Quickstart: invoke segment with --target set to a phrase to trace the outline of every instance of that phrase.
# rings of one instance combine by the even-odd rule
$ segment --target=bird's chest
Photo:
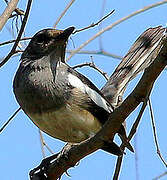
[[[20,74],[18,73],[15,78],[14,82],[14,92],[16,96],[17,100],[22,108],[25,112],[33,112],[33,113],[46,111],[49,110],[58,108],[61,106],[65,99],[64,92],[65,94],[65,88],[62,92],[61,82],[55,83],[55,75],[51,70],[49,67],[37,67],[35,68],[27,69]],[[68,95],[66,92],[66,96]]]
[[[66,105],[60,108],[59,110],[51,112],[47,112],[40,114],[32,114],[34,113],[29,114],[29,116],[36,125],[42,130],[51,136],[64,141],[67,142],[71,142],[75,143],[80,142],[84,140],[98,132],[101,127],[101,125],[99,121],[89,112],[81,108],[74,106],[75,105],[66,104]]]

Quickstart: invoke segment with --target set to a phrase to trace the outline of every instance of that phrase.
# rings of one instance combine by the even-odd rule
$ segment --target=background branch
[[[71,6],[74,2],[76,0],[71,0],[64,10],[59,17],[55,23],[53,27],[56,28],[57,25],[60,21],[67,11]]]
[[[14,40],[11,40],[0,43],[0,46],[6,45],[12,43],[16,42],[15,38]],[[25,37],[21,39],[18,41],[30,40],[32,38],[30,37]]]
[[[51,148],[47,145],[44,139],[42,131],[39,129],[38,128],[40,137],[41,148],[42,154],[44,159],[46,156],[44,147],[46,147],[46,148],[51,154],[55,154],[54,153]]]
[[[16,8],[19,1],[20,0],[11,0],[8,4],[2,15],[0,17],[0,32],[4,26],[11,15],[12,13]]]
[[[93,62],[88,62],[77,65],[74,66],[73,69],[80,68],[85,67],[83,66],[88,66],[96,70],[105,77],[106,80],[110,79],[109,78],[106,72],[103,71],[95,65],[96,64],[92,61]]]
[[[0,68],[1,67],[10,59],[13,54],[14,54],[19,42],[24,31],[24,29],[26,25],[27,21],[31,6],[32,0],[28,0],[27,7],[25,12],[25,16],[24,16],[22,24],[19,32],[15,42],[10,52],[9,53],[3,60],[0,64]]]
[[[101,55],[111,57],[116,59],[120,59],[119,60],[123,58],[123,57],[109,52],[102,50],[97,51],[91,50],[83,50],[79,51],[75,54],[89,54],[94,55],[92,54],[97,55]],[[70,50],[67,50],[67,53],[71,53],[74,51]]]
[[[73,34],[83,31],[96,26],[100,24],[101,22],[107,18],[112,14],[113,14],[115,10],[112,10],[110,13],[101,18],[98,22],[90,24],[89,26],[76,30],[71,34]]]
[[[146,97],[143,103],[139,113],[134,123],[128,136],[128,141],[130,141],[133,137],[137,131],[137,129],[143,114],[145,109],[147,105],[147,100],[148,102],[149,94],[147,98]],[[121,168],[122,163],[123,161],[123,157],[125,156],[120,156],[122,157],[118,157],[117,160],[116,166],[113,178],[113,180],[117,180],[119,176]],[[125,147],[122,143],[121,148],[124,152]]]
[[[5,123],[0,129],[0,134],[2,132],[11,121],[21,109],[21,107],[19,107],[12,115]]]
[[[153,130],[153,134],[156,148],[157,149],[157,153],[164,165],[167,167],[167,164],[160,151],[159,144],[158,145],[158,140],[157,136],[155,123],[153,110],[150,99],[149,100],[148,102],[150,103],[148,103],[149,105],[151,120]]]
[[[151,5],[149,5],[130,14],[130,15],[124,17],[120,19],[114,23],[106,27],[97,33],[93,36],[78,47],[77,49],[73,50],[73,51],[69,56],[67,59],[68,60],[70,59],[83,48],[92,41],[98,37],[105,32],[112,29],[114,27],[118,25],[124,21],[141,13],[146,11],[150,9],[166,3],[167,3],[167,0],[162,0],[164,1],[161,1],[157,3],[155,3]]]
[[[162,177],[163,177],[167,175],[167,171],[165,171],[165,172],[154,178],[151,180],[158,180]]]

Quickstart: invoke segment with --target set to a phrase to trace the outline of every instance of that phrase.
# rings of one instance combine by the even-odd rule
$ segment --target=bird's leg
[[[47,180],[47,169],[52,162],[53,161],[56,159],[58,159],[62,156],[66,159],[68,159],[68,150],[74,145],[76,144],[68,143],[67,143],[59,153],[53,155],[46,158],[42,160],[41,164],[32,170],[31,170],[29,174],[30,178],[30,180],[34,180],[35,178],[38,179],[43,180]],[[66,174],[69,176],[70,176],[67,171],[66,170]]]
[[[63,148],[59,154],[58,156],[62,156],[62,155],[66,158],[68,159],[68,153],[67,153],[70,148],[76,144],[73,143],[67,143]]]

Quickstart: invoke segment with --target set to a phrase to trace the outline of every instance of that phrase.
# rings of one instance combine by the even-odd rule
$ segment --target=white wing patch
[[[88,94],[89,96],[94,102],[95,103],[99,106],[106,110],[106,111],[110,113],[114,111],[113,110],[109,103],[99,94],[97,92],[90,88],[86,85],[77,77],[71,74],[68,75],[68,80],[70,84],[74,87],[78,88],[79,89],[84,93]]]

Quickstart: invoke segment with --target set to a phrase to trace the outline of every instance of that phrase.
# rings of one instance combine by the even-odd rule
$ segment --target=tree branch
[[[0,32],[4,26],[11,15],[12,13],[16,8],[19,1],[20,0],[11,0],[8,4],[2,15],[0,17]]]
[[[128,137],[128,141],[130,141],[135,134],[137,130],[138,126],[142,116],[147,105],[147,100],[148,102],[149,94],[147,98],[146,97],[143,103],[139,113],[132,127]],[[121,168],[122,163],[123,159],[124,156],[120,156],[122,157],[118,157],[117,160],[116,166],[113,178],[113,180],[117,180],[118,179]],[[125,147],[122,143],[121,148],[124,152]]]
[[[14,54],[19,42],[24,31],[25,26],[27,21],[31,6],[32,2],[32,0],[28,0],[27,6],[24,18],[23,17],[23,21],[19,32],[15,42],[10,52],[9,53],[3,60],[0,64],[0,68],[1,67],[10,59],[13,54]]]
[[[21,109],[21,107],[19,107],[12,115],[5,123],[0,129],[0,134],[5,128],[11,121],[15,116]]]
[[[101,55],[111,57],[116,59],[120,59],[119,60],[123,58],[122,56],[111,53],[103,50],[96,51],[95,49],[95,51],[91,50],[83,50],[76,53],[77,54],[88,54]],[[74,51],[70,50],[67,50],[67,53],[71,53]]]
[[[148,102],[149,106],[151,119],[152,126],[153,130],[153,134],[156,148],[157,152],[158,155],[165,166],[166,168],[167,166],[167,164],[160,151],[158,140],[156,130],[155,122],[154,115],[151,102],[149,98],[149,102],[148,100],[149,104]]]
[[[45,146],[46,148],[51,154],[55,154],[54,153],[51,148],[47,145],[45,141],[41,130],[39,129],[40,140],[41,144],[41,149],[43,157],[44,159],[46,156],[44,148]]]
[[[76,0],[71,0],[64,10],[59,17],[55,23],[53,27],[56,28],[57,25],[60,21],[67,11],[71,6],[74,2]]]
[[[88,62],[80,64],[74,66],[73,69],[80,68],[85,67],[83,66],[88,66],[96,70],[101,74],[102,74],[107,81],[109,78],[106,72],[103,71],[95,65],[96,64],[92,61],[93,62]]]
[[[14,39],[12,40],[11,40],[0,43],[0,46],[6,45],[12,43],[16,42],[16,40]],[[25,37],[21,39],[18,41],[30,40],[32,38],[30,37]]]
[[[151,180],[158,180],[162,177],[163,177],[167,175],[167,171],[165,171],[165,172],[154,178]]]
[[[112,10],[110,13],[101,18],[98,22],[90,24],[89,26],[76,30],[71,34],[73,34],[83,31],[98,25],[105,19],[109,17],[110,15],[114,13],[115,10]]]

